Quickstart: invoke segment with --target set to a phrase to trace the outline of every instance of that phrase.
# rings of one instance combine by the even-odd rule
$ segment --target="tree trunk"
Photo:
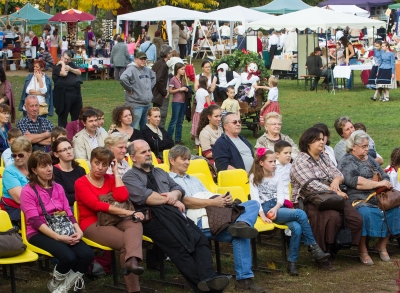
[[[7,15],[8,13],[8,2],[10,1],[6,0],[5,1],[4,15]]]
[[[44,6],[45,12],[49,14],[50,14],[50,9],[51,7],[49,2],[46,2]]]
[[[107,20],[113,19],[113,14],[111,10],[108,10],[105,15],[105,19],[109,19]]]

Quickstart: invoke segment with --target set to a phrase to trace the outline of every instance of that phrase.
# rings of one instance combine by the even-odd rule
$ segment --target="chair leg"
[[[113,282],[114,286],[118,286],[118,275],[116,259],[116,255],[114,250],[112,250],[111,253],[112,270],[113,278]]]
[[[221,261],[220,256],[221,258],[220,250],[219,241],[215,241],[214,239],[215,252],[216,256],[217,272],[220,276],[222,271],[221,266]]]
[[[257,269],[258,268],[257,255],[257,250],[256,243],[257,245],[256,238],[252,238],[251,241],[252,256],[253,260],[253,267]]]
[[[160,272],[160,278],[161,280],[165,280],[165,272],[164,261],[165,255],[163,251],[159,248],[158,247],[159,255]]]
[[[282,254],[282,259],[285,263],[286,259],[286,239],[285,230],[283,229],[281,229],[281,238]]]
[[[10,265],[10,277],[11,287],[11,291],[12,293],[16,293],[16,285],[15,276],[14,265]]]
[[[8,275],[7,277],[7,266],[6,265],[2,265],[3,277],[5,279],[7,279]]]

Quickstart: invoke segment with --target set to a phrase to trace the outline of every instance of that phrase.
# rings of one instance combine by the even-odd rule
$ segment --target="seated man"
[[[178,268],[189,284],[194,292],[220,291],[230,284],[231,275],[217,275],[212,266],[212,257],[207,238],[195,224],[195,223],[184,215],[185,207],[181,201],[185,194],[183,189],[169,177],[168,173],[159,168],[154,168],[152,164],[152,158],[150,146],[143,140],[135,140],[128,148],[129,154],[134,164],[132,168],[124,174],[122,179],[129,192],[130,199],[138,209],[149,208],[152,215],[151,219],[143,224],[143,234],[151,238],[156,245],[165,253]]]
[[[104,146],[104,140],[107,136],[107,132],[98,128],[98,119],[97,112],[93,109],[87,109],[82,115],[82,121],[85,127],[73,137],[74,149],[74,155],[76,159],[84,159],[89,162],[92,150],[99,146]]]
[[[207,214],[205,208],[211,206],[223,207],[228,204],[232,204],[232,196],[227,196],[210,199],[214,194],[208,191],[201,181],[195,177],[186,174],[190,161],[191,154],[189,149],[184,146],[176,145],[169,152],[169,160],[171,168],[170,177],[183,188],[185,192],[185,196],[182,201],[187,209],[187,216],[196,223],[201,230],[209,239],[213,238],[209,228]],[[235,289],[240,290],[247,290],[254,293],[260,293],[267,291],[253,283],[252,279],[254,275],[251,269],[252,265],[250,246],[250,238],[257,237],[258,231],[253,228],[257,218],[260,206],[258,202],[253,200],[249,200],[241,204],[245,208],[244,213],[239,216],[235,223],[214,237],[215,241],[232,242],[236,277]]]

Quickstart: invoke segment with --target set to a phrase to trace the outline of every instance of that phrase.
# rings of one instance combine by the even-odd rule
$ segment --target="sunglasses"
[[[236,125],[237,124],[242,124],[242,121],[240,120],[235,120],[227,123],[231,123]]]
[[[16,157],[20,158],[24,158],[25,154],[21,153],[17,154],[11,154],[12,158],[14,158],[15,160]]]

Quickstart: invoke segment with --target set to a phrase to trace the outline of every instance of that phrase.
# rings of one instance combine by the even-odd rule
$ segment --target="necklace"
[[[98,182],[97,182],[93,179],[91,177],[89,172],[88,177],[92,183],[95,187],[99,188],[103,187],[104,181],[104,176],[101,181],[100,186],[98,186]]]

